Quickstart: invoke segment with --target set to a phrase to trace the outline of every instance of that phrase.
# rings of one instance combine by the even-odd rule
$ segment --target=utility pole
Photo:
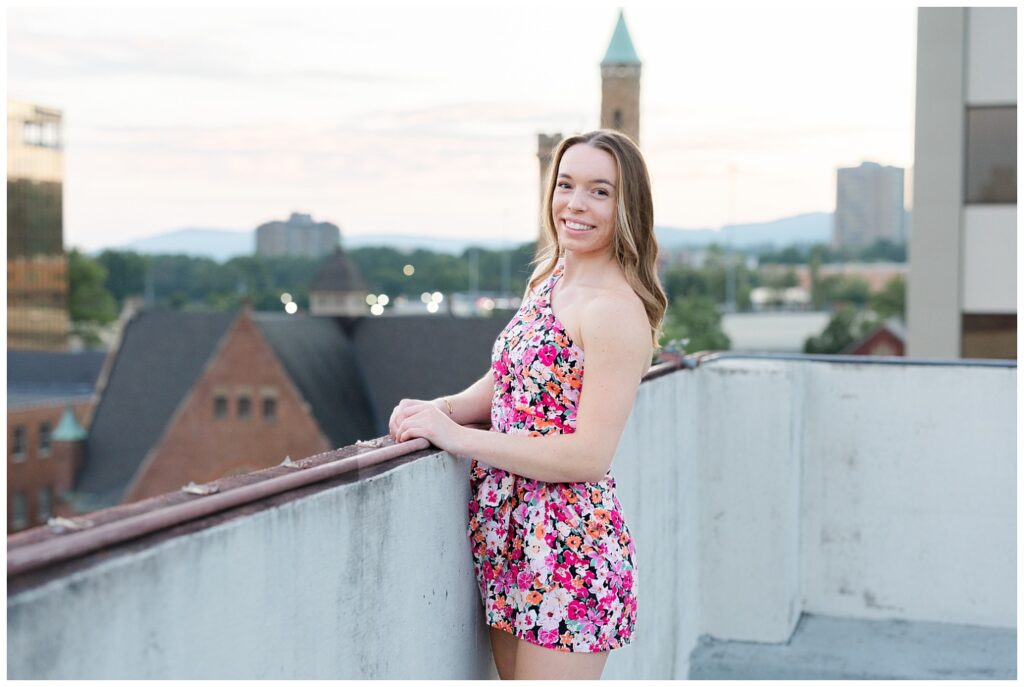
[[[728,248],[727,255],[726,290],[726,311],[735,313],[737,309],[736,300],[736,269],[734,256],[733,239],[735,216],[736,165],[734,163],[729,165],[729,183],[727,228],[726,228]]]
[[[144,300],[144,306],[149,309],[155,308],[155,281],[153,272],[155,268],[153,259],[149,257],[146,261],[145,283]]]
[[[469,289],[471,297],[476,297],[479,287],[479,248],[475,247],[470,247],[468,251],[469,253]]]
[[[502,254],[501,294],[503,296],[511,296],[510,281],[510,274],[511,270],[510,266],[511,260],[511,248],[506,248]]]

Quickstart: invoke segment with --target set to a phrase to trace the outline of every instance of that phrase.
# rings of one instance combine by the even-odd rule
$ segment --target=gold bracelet
[[[443,397],[443,399],[447,406],[448,410],[450,416],[453,416],[453,411],[452,406],[450,402],[447,397]]]

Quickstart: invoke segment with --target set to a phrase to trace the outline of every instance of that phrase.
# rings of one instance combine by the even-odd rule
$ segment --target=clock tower
[[[636,53],[627,28],[621,9],[611,41],[600,65],[602,81],[601,128],[615,129],[627,135],[639,145],[640,91],[641,62]]]
[[[639,145],[639,130],[640,108],[639,102],[641,63],[634,48],[621,10],[609,45],[600,66],[602,79],[602,92],[600,128],[615,129],[625,134]],[[540,169],[540,204],[542,208],[548,173],[552,162],[553,151],[562,139],[562,135],[539,133],[537,155]],[[548,245],[547,237],[541,229],[538,233],[535,256],[540,256]]]

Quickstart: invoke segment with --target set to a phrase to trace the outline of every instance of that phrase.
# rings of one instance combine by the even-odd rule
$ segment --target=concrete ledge
[[[767,677],[1003,677],[1014,674],[1016,586],[1015,366],[888,364],[723,357],[661,375],[642,384],[613,465],[624,516],[636,541],[640,595],[635,643],[610,655],[604,678]],[[144,537],[8,581],[8,678],[477,679],[495,676],[467,540],[468,460],[429,450]],[[35,532],[8,539],[8,546],[47,534]]]

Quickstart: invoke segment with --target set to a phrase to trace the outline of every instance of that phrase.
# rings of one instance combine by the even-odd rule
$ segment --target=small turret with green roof
[[[57,426],[52,433],[51,438],[54,441],[61,441],[72,442],[84,440],[88,433],[83,429],[76,419],[70,406],[66,406],[59,422]]]

